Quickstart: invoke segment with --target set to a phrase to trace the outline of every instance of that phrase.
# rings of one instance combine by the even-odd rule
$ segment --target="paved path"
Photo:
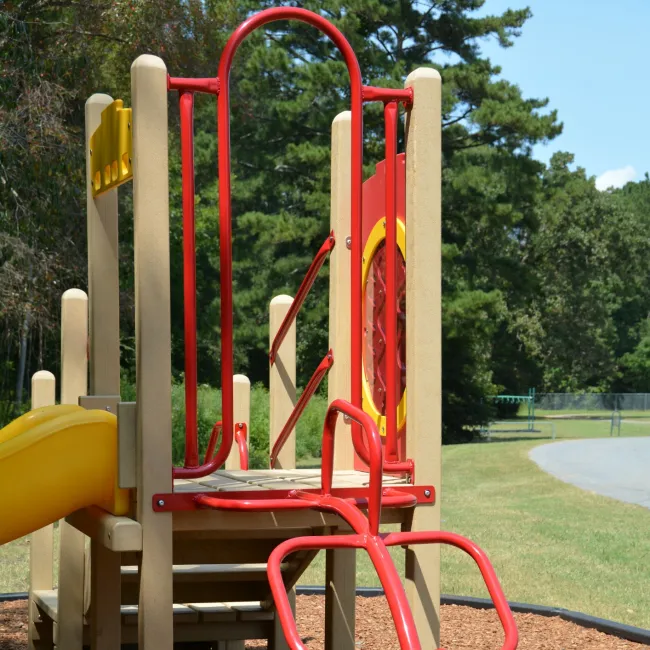
[[[566,441],[542,445],[531,450],[530,457],[542,469],[559,479],[586,490],[627,502],[637,504],[650,509],[650,438],[616,438]]]

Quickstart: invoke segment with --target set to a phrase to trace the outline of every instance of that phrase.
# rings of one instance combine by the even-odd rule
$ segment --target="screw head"
[[[351,249],[351,242],[352,244],[351,236],[347,236],[345,240],[346,247],[347,249]]]
[[[157,504],[159,507],[163,507],[165,505],[165,501],[163,499],[159,499],[157,502]]]
[[[111,412],[111,408],[110,406],[106,406],[105,409],[107,412]]]
[[[424,492],[424,496],[427,498],[431,497],[431,491],[427,489]]]
[[[237,426],[239,430],[240,428],[240,430],[244,428],[244,427],[243,423],[238,423]]]

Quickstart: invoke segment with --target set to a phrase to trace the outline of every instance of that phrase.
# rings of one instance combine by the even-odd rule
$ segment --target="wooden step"
[[[274,619],[274,612],[263,608],[260,601],[235,601],[231,602],[218,602],[173,604],[174,623],[182,624],[246,621],[269,621]],[[32,598],[41,612],[56,622],[58,618],[58,595],[57,590],[37,590],[33,592]],[[122,623],[125,625],[137,625],[138,605],[121,605]],[[89,621],[84,621],[87,626]]]

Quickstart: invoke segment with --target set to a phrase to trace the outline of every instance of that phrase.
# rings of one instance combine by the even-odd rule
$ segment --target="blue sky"
[[[487,0],[480,13],[497,14],[508,8],[530,7],[533,14],[512,48],[502,49],[494,39],[483,42],[483,51],[493,63],[502,66],[502,76],[520,87],[526,97],[549,97],[549,107],[558,110],[559,118],[564,124],[564,133],[549,144],[535,148],[535,156],[546,162],[557,149],[575,153],[576,165],[586,169],[588,175],[596,177],[600,190],[609,185],[620,186],[630,180],[640,180],[650,168],[650,0],[619,0],[615,2],[600,0]]]

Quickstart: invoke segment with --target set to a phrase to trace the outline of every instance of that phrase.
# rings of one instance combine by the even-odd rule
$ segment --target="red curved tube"
[[[222,427],[222,422],[218,421],[213,427],[208,444],[204,458],[204,464],[209,462],[214,455],[217,440],[221,431]]]
[[[442,543],[455,546],[468,553],[476,562],[483,576],[504,629],[505,639],[500,650],[516,650],[518,643],[518,631],[510,608],[487,556],[477,545],[462,536],[446,532],[438,531],[418,533],[391,533],[379,536],[355,535],[345,535],[321,537],[303,537],[290,539],[282,543],[272,552],[267,565],[267,573],[275,604],[285,636],[291,650],[309,650],[301,640],[286,593],[281,571],[281,565],[285,557],[296,551],[307,550],[347,548],[363,548],[368,552],[380,578],[395,624],[401,650],[422,650],[403,587],[386,546],[427,543]]]
[[[206,453],[204,464],[196,467],[174,467],[172,471],[173,478],[202,478],[212,473],[220,468],[225,462],[231,450],[234,436],[232,428],[228,429],[222,426],[222,421],[215,424],[212,430],[210,439]],[[214,453],[214,449],[218,435],[221,429],[221,441],[215,456],[209,461],[210,454]]]
[[[410,532],[388,533],[380,536],[386,546],[437,543],[454,546],[471,556],[479,568],[504,630],[505,638],[500,650],[516,650],[518,643],[518,631],[512,612],[493,568],[486,554],[480,547],[470,540],[460,535],[444,531],[431,531],[427,532]]]
[[[352,125],[351,162],[351,338],[351,380],[351,400],[354,405],[361,407],[361,362],[362,340],[361,309],[361,238],[362,178],[362,84],[360,68],[353,49],[340,31],[323,17],[307,10],[293,7],[278,7],[265,10],[252,16],[241,24],[230,37],[221,56],[218,73],[220,84],[218,107],[220,243],[222,380],[222,419],[225,432],[233,432],[233,320],[232,285],[232,240],[230,118],[229,82],[232,63],[238,48],[244,39],[257,28],[274,21],[291,19],[306,23],[320,30],[331,39],[341,52],[347,66],[350,78]],[[226,456],[230,450],[228,446]]]

